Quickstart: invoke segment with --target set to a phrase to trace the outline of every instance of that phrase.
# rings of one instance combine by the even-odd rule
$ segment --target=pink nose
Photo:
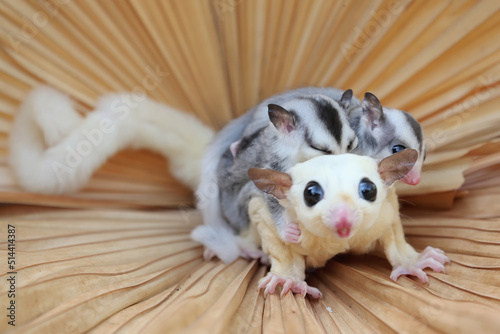
[[[334,208],[331,212],[331,227],[337,234],[341,238],[345,238],[349,237],[353,223],[353,213],[351,209],[345,204],[340,204]]]
[[[401,179],[401,181],[407,184],[411,185],[415,185],[419,184],[420,180],[421,180],[421,176],[419,172],[412,169],[406,176]]]
[[[340,221],[335,225],[337,234],[340,238],[347,238],[350,234],[352,225],[351,222],[350,222],[346,220],[341,220],[343,221]]]
[[[406,177],[402,179],[403,182],[410,185],[415,185],[419,184],[420,180],[421,180],[420,176],[416,176],[418,177],[408,178]]]

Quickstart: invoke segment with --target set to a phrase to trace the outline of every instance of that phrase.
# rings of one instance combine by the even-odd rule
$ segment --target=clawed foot
[[[299,239],[301,235],[301,231],[299,225],[295,223],[291,222],[289,222],[286,227],[283,233],[282,237],[283,241],[290,243],[299,243]]]
[[[429,281],[427,274],[422,270],[426,268],[431,268],[435,272],[446,273],[446,270],[444,264],[452,261],[448,258],[442,250],[428,246],[420,255],[417,260],[413,265],[405,265],[395,266],[391,274],[390,278],[397,282],[398,277],[402,275],[410,275],[418,277],[422,283],[428,283]]]
[[[212,250],[206,247],[204,250],[203,255],[204,260],[208,261],[215,257],[216,257],[216,253]]]
[[[311,295],[314,298],[321,298],[322,296],[321,292],[316,288],[310,286],[304,281],[297,281],[291,278],[279,276],[269,272],[265,277],[260,280],[258,288],[260,289],[265,288],[264,292],[264,296],[267,296],[267,294],[275,292],[277,286],[282,286],[281,291],[281,296],[283,296],[290,291],[294,293],[300,293],[303,297],[307,294]]]

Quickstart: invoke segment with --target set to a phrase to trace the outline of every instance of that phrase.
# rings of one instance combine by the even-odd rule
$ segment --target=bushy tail
[[[194,190],[199,186],[202,172],[201,163],[208,145],[213,139],[215,135],[215,131],[205,125],[193,115],[185,113],[168,106],[149,99],[144,99],[136,104],[131,110],[135,119],[137,119],[138,129],[137,137],[132,147],[149,149],[159,153],[169,160],[170,170],[173,176]],[[113,99],[111,95],[104,99]]]
[[[204,125],[194,117],[144,97],[136,98],[131,94],[111,94],[104,97],[98,102],[96,110],[84,118],[77,113],[69,97],[49,87],[42,86],[32,91],[22,105],[16,116],[10,136],[10,162],[21,186],[31,192],[50,194],[59,194],[77,191],[86,184],[94,172],[110,157],[124,148],[144,148],[159,152],[169,159],[172,174],[193,189],[198,186],[200,178],[200,164],[205,148],[214,136],[214,131]]]

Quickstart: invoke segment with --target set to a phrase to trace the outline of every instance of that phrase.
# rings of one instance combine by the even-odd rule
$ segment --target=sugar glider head
[[[386,199],[387,189],[393,182],[402,178],[411,170],[417,159],[418,154],[415,150],[407,149],[383,159],[378,165],[373,158],[351,154],[346,154],[330,156],[321,156],[296,165],[286,173],[267,169],[251,168],[248,173],[250,178],[260,190],[275,197],[286,210],[288,219],[294,220],[299,223],[302,228],[319,237],[334,236],[341,239],[348,239],[359,231],[366,231],[379,217],[382,205]]]
[[[408,148],[418,151],[418,158],[414,167],[401,181],[411,185],[415,185],[419,183],[421,178],[421,172],[426,153],[425,143],[422,129],[420,125],[411,114],[401,110],[383,107],[377,97],[370,93],[366,92],[362,104],[362,112],[350,118],[351,124],[356,130],[360,143],[357,149],[356,153],[367,155],[374,158],[379,161],[388,156]]]
[[[305,95],[289,100],[281,105],[269,104],[268,109],[269,118],[277,131],[277,143],[283,144],[283,150],[293,150],[292,154],[296,162],[305,161],[319,155],[344,153],[353,150],[357,145],[357,137],[349,122],[346,111],[352,100],[352,90],[346,90],[339,101],[324,95]]]

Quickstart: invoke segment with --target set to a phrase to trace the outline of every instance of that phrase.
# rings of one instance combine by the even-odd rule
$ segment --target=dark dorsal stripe
[[[420,153],[421,155],[423,138],[422,131],[420,124],[408,113],[407,112],[403,112],[415,135],[419,143],[419,155]]]
[[[242,152],[248,148],[256,138],[258,138],[260,134],[266,127],[266,126],[263,127],[257,130],[253,133],[241,139],[241,141],[238,146],[237,156],[240,152]]]
[[[339,144],[340,144],[342,136],[342,122],[340,117],[339,112],[329,101],[319,98],[308,98],[314,104],[317,114],[319,118],[325,125],[328,130]]]

